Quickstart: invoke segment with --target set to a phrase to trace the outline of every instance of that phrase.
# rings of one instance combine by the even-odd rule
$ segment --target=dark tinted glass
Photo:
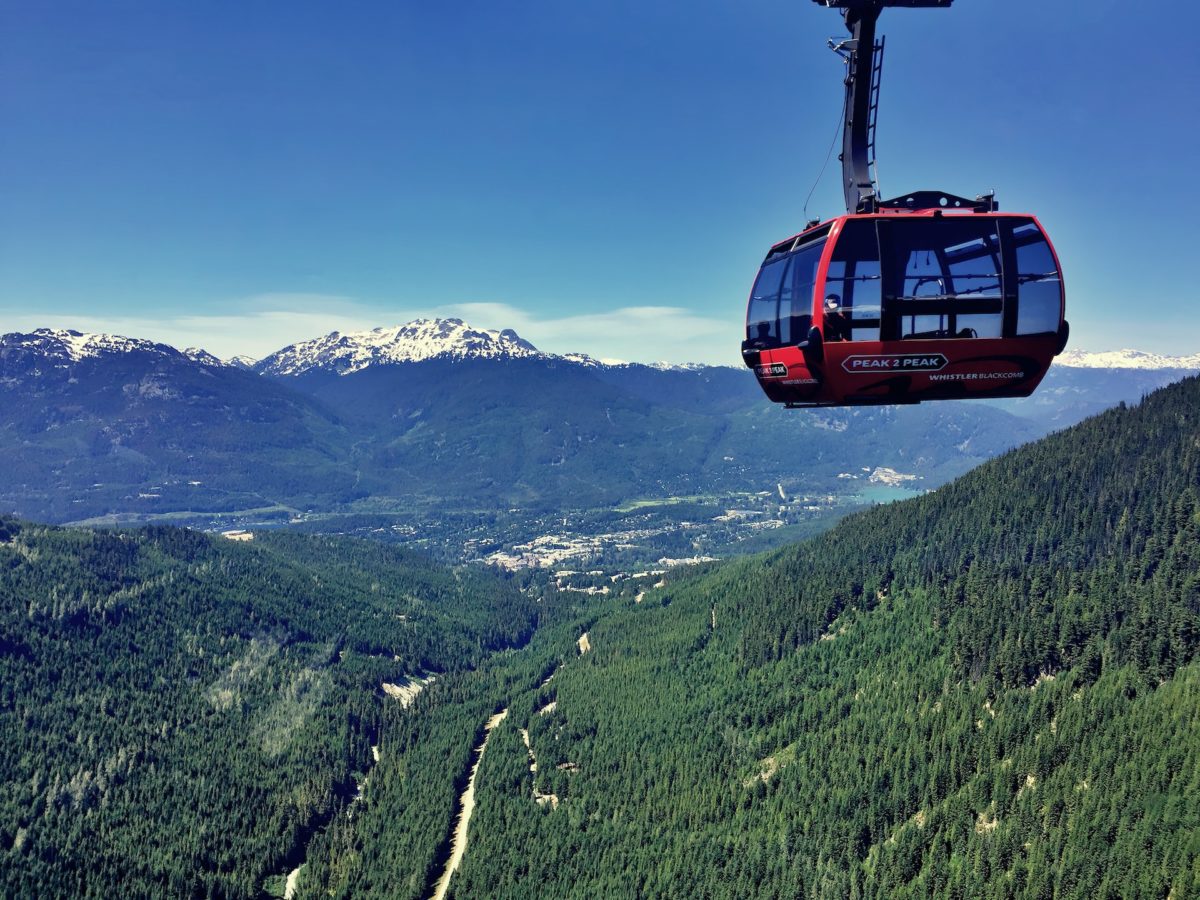
[[[786,258],[770,259],[761,269],[752,291],[747,323],[747,339],[763,340],[776,345],[791,345],[805,341],[811,322],[813,287],[825,241],[822,239],[805,245]]]
[[[781,323],[781,332],[785,332],[784,339],[785,343],[798,343],[805,340],[812,321],[813,293],[820,261],[826,241],[823,239],[803,246],[793,257],[791,273],[791,289],[786,310],[781,306],[781,316],[787,316],[787,324]]]
[[[889,338],[932,338],[1001,337],[1003,328],[1002,260],[997,220],[989,217],[952,217],[933,219],[889,220],[881,223],[884,264],[885,319]]]
[[[758,339],[780,343],[778,323],[779,313],[779,302],[783,278],[791,260],[786,258],[770,262],[761,269],[753,288],[749,307],[747,327],[747,338],[751,340]]]
[[[881,309],[881,280],[879,248],[874,220],[850,220],[845,223],[833,251],[825,288],[827,310],[848,320],[848,338],[855,341],[878,340]]]
[[[1013,238],[1016,249],[1018,294],[1017,335],[1026,335],[1057,332],[1062,298],[1062,281],[1051,249],[1044,235],[1034,222],[1013,226]]]

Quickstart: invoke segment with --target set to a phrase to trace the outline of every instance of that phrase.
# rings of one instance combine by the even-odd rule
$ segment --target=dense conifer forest
[[[11,897],[257,896],[264,879],[299,862],[311,833],[345,813],[390,723],[404,718],[399,702],[382,694],[381,685],[431,671],[445,675],[475,665],[492,651],[526,642],[535,624],[535,604],[495,577],[434,566],[420,557],[366,542],[264,534],[244,545],[178,529],[158,528],[124,532],[65,530],[0,519],[0,895]]]
[[[322,836],[302,884],[302,895],[427,897],[446,847],[452,804],[487,715],[508,708],[480,766],[467,854],[450,892],[456,898],[585,897],[1188,897],[1200,895],[1200,417],[1200,381],[1193,379],[988,464],[935,494],[851,517],[820,539],[668,584],[619,609],[593,607],[590,619],[541,631],[527,649],[495,658],[457,683],[455,694],[432,694],[381,764],[357,818]]]
[[[458,803],[489,718],[504,710],[478,769],[467,851],[448,893],[456,898],[1192,897],[1200,893],[1200,381],[1195,378],[991,462],[934,494],[849,517],[826,535],[785,549],[675,576],[635,599],[558,598],[553,609],[482,573],[446,569],[374,544],[274,535],[240,547],[174,528],[92,534],[0,520],[0,743],[0,894],[57,896],[257,896],[303,860],[296,897],[429,897],[449,857]],[[380,694],[380,683],[431,670],[440,673],[406,710]]]

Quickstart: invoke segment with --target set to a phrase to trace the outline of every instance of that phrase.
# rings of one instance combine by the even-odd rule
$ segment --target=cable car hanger
[[[838,42],[830,40],[829,45],[847,63],[846,92],[842,155],[843,186],[847,213],[871,214],[881,209],[921,209],[942,208],[969,209],[980,212],[995,212],[998,207],[993,193],[981,195],[972,200],[944,192],[918,191],[889,200],[880,200],[878,183],[875,174],[875,139],[885,45],[885,39],[876,37],[878,20],[885,7],[928,8],[949,8],[954,0],[814,0],[818,5],[842,10],[851,38]]]
[[[878,19],[885,8],[949,8],[954,0],[812,0],[820,6],[841,10],[850,38],[828,44],[847,64],[841,160],[846,213],[825,222],[809,221],[801,233],[771,246],[751,290],[742,356],[770,400],[793,407],[907,404],[943,399],[1028,396],[1036,388],[1068,339],[1061,265],[1044,229],[1032,214],[1000,213],[993,192],[969,199],[941,191],[917,191],[881,200],[873,157],[885,42],[876,36]]]

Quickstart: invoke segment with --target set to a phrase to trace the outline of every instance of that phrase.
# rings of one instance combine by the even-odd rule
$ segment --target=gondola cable
[[[843,103],[829,148],[827,155],[818,175],[806,197],[802,212],[806,221],[808,221],[808,206],[815,191],[819,185],[826,171],[837,141],[838,135],[841,131],[846,112],[846,101],[844,97]]]

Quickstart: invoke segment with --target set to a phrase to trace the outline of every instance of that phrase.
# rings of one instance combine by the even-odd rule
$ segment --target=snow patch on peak
[[[713,366],[700,363],[689,363],[677,364],[664,361],[657,361],[659,362],[650,363],[648,367],[661,371],[697,372]]]
[[[1057,365],[1078,368],[1128,369],[1158,370],[1163,369],[1200,370],[1200,353],[1187,356],[1168,356],[1131,349],[1122,349],[1113,351],[1093,352],[1078,350],[1069,350],[1060,355],[1056,361]]]
[[[272,375],[297,375],[314,370],[330,371],[344,376],[373,365],[423,361],[437,358],[454,359],[502,359],[543,356],[533,345],[521,338],[511,328],[501,331],[472,328],[460,319],[417,319],[403,325],[350,333],[333,332],[320,338],[291,345],[261,360],[255,367],[256,371]]]
[[[703,363],[686,363],[680,364],[661,361],[649,363],[631,362],[626,360],[610,358],[595,358],[583,353],[567,353],[556,358],[584,366],[594,368],[624,369],[647,368],[658,371],[687,372],[692,373],[721,367]],[[731,366],[727,368],[740,368]]]
[[[107,355],[134,352],[145,352],[163,355],[177,355],[178,351],[166,345],[145,340],[114,335],[85,333],[69,329],[42,328],[26,334],[12,333],[0,337],[0,344],[8,348],[35,353],[60,363],[77,363],[84,359]]]
[[[600,366],[613,364],[616,361],[599,360],[584,353],[568,353],[558,357],[562,360],[582,366],[595,368]]]
[[[186,357],[196,363],[209,367],[225,367],[227,364],[215,355],[201,348],[190,347],[183,349],[182,354]]]

